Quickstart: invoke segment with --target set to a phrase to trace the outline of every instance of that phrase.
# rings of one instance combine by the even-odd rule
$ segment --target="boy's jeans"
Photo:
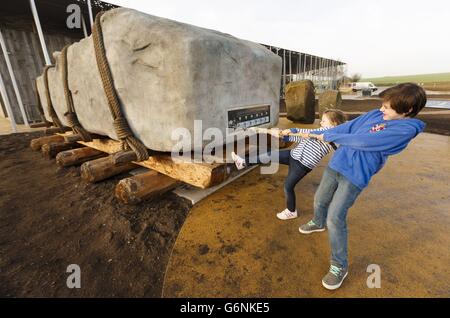
[[[321,182],[316,192],[314,200],[314,222],[317,226],[322,227],[327,226],[329,234],[329,239],[331,247],[331,264],[348,269],[348,252],[347,248],[348,242],[348,235],[346,219],[348,209],[351,207],[362,190],[357,187],[341,174],[331,168],[327,167],[324,172]]]

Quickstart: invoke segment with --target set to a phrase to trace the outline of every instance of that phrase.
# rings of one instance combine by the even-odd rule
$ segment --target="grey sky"
[[[224,1],[212,0],[105,0],[119,5],[136,9],[151,14],[220,31],[241,38],[303,52],[341,60],[348,63],[348,74],[360,73],[365,77],[427,73],[450,72],[450,1],[438,0],[419,1],[415,0],[334,1],[290,0],[279,1],[257,0],[228,0]]]

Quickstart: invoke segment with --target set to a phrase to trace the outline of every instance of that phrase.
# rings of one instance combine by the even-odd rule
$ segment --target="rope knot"
[[[118,138],[122,140],[127,138],[133,135],[127,121],[124,117],[118,117],[114,120],[113,125],[115,130]]]
[[[67,112],[63,115],[65,115],[68,125],[71,128],[75,127],[80,125],[77,117],[76,113],[72,112]]]

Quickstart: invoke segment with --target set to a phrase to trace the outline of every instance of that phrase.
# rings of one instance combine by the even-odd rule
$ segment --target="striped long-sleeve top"
[[[325,142],[315,139],[303,138],[299,136],[284,136],[283,138],[285,141],[296,142],[299,144],[291,150],[291,157],[297,160],[309,169],[313,169],[319,163],[322,158],[332,151],[333,147],[330,143]],[[330,128],[326,128],[322,127],[321,128],[311,129],[305,129],[291,128],[291,133],[308,133],[314,131],[324,131]]]

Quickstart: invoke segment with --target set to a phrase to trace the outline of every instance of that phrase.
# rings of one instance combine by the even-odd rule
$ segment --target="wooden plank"
[[[37,39],[34,33],[29,31],[28,35],[28,39],[29,39],[28,45],[31,63],[33,67],[33,71],[32,73],[36,75],[34,78],[42,73],[42,68],[45,63],[42,59],[41,61],[39,54],[37,54],[39,47],[35,44],[37,44]]]
[[[31,42],[31,32],[27,31],[22,32],[23,52],[25,59],[25,63],[27,71],[22,83],[22,91],[25,95],[24,100],[24,106],[26,109],[28,118],[30,121],[34,121],[41,120],[41,117],[37,107],[35,88],[33,84],[29,90],[30,85],[38,75],[33,57]],[[23,72],[20,70],[21,74]]]
[[[128,204],[136,204],[164,193],[173,189],[177,186],[178,182],[174,179],[153,170],[127,178],[123,179],[116,185],[115,192],[116,197],[123,203]]]
[[[206,188],[220,183],[227,178],[227,173],[226,164],[222,163],[209,164],[205,163],[196,163],[176,158],[171,158],[170,154],[152,156],[147,160],[139,162],[132,162],[138,165],[157,171],[170,177],[201,188]],[[121,142],[109,139],[95,139],[91,142],[87,142],[79,141],[80,144],[111,154],[122,151]]]

